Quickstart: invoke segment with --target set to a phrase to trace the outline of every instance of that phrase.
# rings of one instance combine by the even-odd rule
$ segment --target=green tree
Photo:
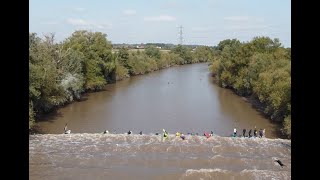
[[[181,63],[180,61],[179,63],[184,64],[188,64],[192,63],[192,58],[191,49],[183,46],[182,45],[178,45],[178,46],[172,49],[171,52],[180,56],[183,60],[183,62]]]
[[[194,57],[192,62],[194,63],[199,62],[206,62],[210,61],[213,57],[213,53],[212,49],[208,48],[210,47],[204,46],[199,46],[201,47],[197,47],[194,52]]]
[[[121,48],[120,48],[117,54],[118,54],[118,59],[119,63],[123,64],[121,65],[126,65],[129,58],[129,55],[128,48],[123,47]]]
[[[79,51],[84,55],[83,70],[84,77],[85,81],[84,85],[86,90],[98,90],[102,88],[107,83],[106,79],[111,78],[109,77],[114,75],[115,63],[112,57],[112,51],[111,53],[112,46],[110,42],[106,38],[107,35],[100,32],[89,32],[84,30],[82,31],[76,31],[68,38],[64,41],[63,46],[65,50],[70,48],[75,51]]]
[[[216,48],[217,48],[217,50],[221,51],[223,50],[225,46],[229,46],[231,47],[235,45],[236,46],[240,44],[240,41],[236,39],[231,39],[233,40],[229,39],[225,39],[227,40],[220,41]]]
[[[147,55],[151,58],[160,59],[161,56],[160,51],[159,49],[154,46],[150,45],[152,46],[147,46],[145,50],[146,55]]]
[[[59,75],[57,65],[57,56],[58,58],[57,50],[57,46],[54,42],[54,36],[50,35],[46,36],[44,41],[42,41],[33,34],[29,35],[29,42],[31,43],[29,49],[29,99],[33,102],[33,106],[37,111],[42,112],[47,112],[55,106],[63,104],[67,101],[63,88],[59,84],[61,78]]]

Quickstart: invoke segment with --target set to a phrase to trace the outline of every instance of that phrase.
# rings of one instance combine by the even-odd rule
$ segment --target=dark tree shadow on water
[[[37,114],[35,118],[36,119],[35,122],[36,122],[32,129],[29,129],[29,135],[36,134],[47,134],[42,129],[38,123],[41,122],[46,122],[53,123],[59,118],[63,117],[64,116],[55,109],[53,111],[46,113]]]
[[[51,112],[38,115],[37,114],[36,120],[37,118],[36,122],[44,122],[44,121],[53,123],[53,122],[59,118],[63,117],[62,113],[58,112],[56,109]]]
[[[282,124],[280,123],[278,123],[271,121],[273,124],[277,124],[276,128],[275,128],[274,132],[279,138],[284,139],[288,139],[288,138],[283,132],[282,128]]]
[[[82,95],[79,99],[75,100],[78,102],[82,102],[88,100],[88,94],[86,94]]]
[[[40,125],[35,124],[37,125],[33,125],[35,126],[31,129],[29,129],[29,135],[40,134],[47,134],[43,131],[42,130],[39,126]]]

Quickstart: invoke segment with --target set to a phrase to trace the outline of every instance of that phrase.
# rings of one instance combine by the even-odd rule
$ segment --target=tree
[[[192,58],[191,49],[188,48],[181,45],[178,45],[178,46],[172,49],[171,52],[176,54],[180,56],[183,60],[182,64],[188,64],[192,63]]]
[[[222,51],[227,45],[231,47],[235,45],[239,45],[240,43],[240,41],[236,39],[231,39],[233,40],[229,39],[225,39],[227,40],[220,41],[216,48],[218,49],[216,50]]]
[[[54,42],[54,36],[52,35],[46,36],[44,41],[37,38],[34,34],[30,34],[29,38],[31,45],[29,48],[29,99],[33,102],[33,106],[37,111],[42,112],[46,112],[52,109],[54,106],[62,104],[66,102],[66,99],[63,88],[59,84],[61,78],[59,75],[57,65],[57,56],[58,58],[57,50],[57,46]]]
[[[159,49],[154,46],[151,45],[146,47],[145,52],[149,57],[154,58],[157,60],[160,59],[161,56],[160,51]]]
[[[194,54],[193,63],[198,62],[206,62],[210,61],[213,57],[213,53],[211,49],[209,47],[205,46],[200,46],[195,49]]]
[[[110,42],[106,38],[107,35],[100,32],[76,31],[68,38],[64,41],[63,46],[65,50],[70,48],[76,51],[80,52],[84,55],[83,70],[84,77],[85,81],[84,85],[86,90],[99,90],[107,83],[106,79],[113,75],[115,67],[115,63],[113,59],[111,50],[112,46]]]

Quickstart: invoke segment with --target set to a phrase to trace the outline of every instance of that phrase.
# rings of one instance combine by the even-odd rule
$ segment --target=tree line
[[[214,48],[215,50],[214,57],[210,63],[210,70],[216,79],[218,84],[222,87],[233,89],[238,95],[245,96],[249,96],[258,101],[263,108],[263,112],[270,117],[273,121],[282,123],[283,125],[282,131],[291,139],[291,48],[284,48],[277,38],[272,40],[268,37],[256,37],[248,42],[241,42],[236,39],[229,39],[222,41],[216,46]]]
[[[118,52],[112,53],[112,44],[104,33],[81,30],[82,31],[76,31],[69,37],[58,43],[55,42],[54,35],[50,34],[43,38],[39,38],[36,33],[29,33],[29,130],[35,125],[35,120],[40,115],[51,111],[57,107],[81,98],[82,93],[90,91],[99,91],[107,84],[132,76],[137,75],[144,74],[161,69],[170,67],[174,65],[179,65],[211,61],[213,49],[205,46],[200,47],[193,51],[188,47],[179,45],[175,47],[169,52],[161,52],[156,46],[150,45],[146,47],[145,51],[141,51],[132,52],[125,48],[121,48]]]

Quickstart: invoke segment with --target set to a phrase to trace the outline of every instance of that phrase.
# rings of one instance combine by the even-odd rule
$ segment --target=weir
[[[80,133],[78,134],[38,134],[29,136],[29,173],[30,179],[123,179],[127,178],[134,179],[241,179],[291,179],[291,140],[281,139],[253,138],[237,138],[214,136],[207,139],[205,136],[196,136],[186,135],[186,140],[170,135],[168,139],[163,140],[162,135],[110,134],[98,134]],[[285,166],[281,167],[275,160],[279,159]]]

